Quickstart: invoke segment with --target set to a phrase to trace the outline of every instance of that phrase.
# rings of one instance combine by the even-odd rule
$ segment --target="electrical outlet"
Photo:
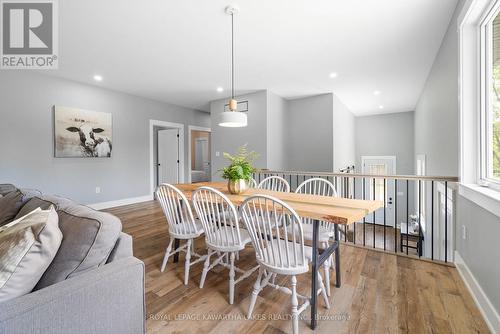
[[[102,193],[101,192],[101,188],[100,187],[96,187],[95,189],[95,193],[98,194]]]
[[[219,157],[220,156],[220,152],[218,151],[215,152],[216,157]]]
[[[462,239],[465,240],[467,239],[467,229],[465,225],[462,225]]]

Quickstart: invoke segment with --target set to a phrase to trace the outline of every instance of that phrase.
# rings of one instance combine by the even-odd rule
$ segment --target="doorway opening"
[[[159,184],[166,183],[176,184],[184,182],[184,124],[167,122],[155,120],[150,120],[150,190],[153,195]]]
[[[188,183],[208,182],[212,180],[211,161],[211,129],[202,127],[190,126],[188,128],[189,147],[188,162]]]

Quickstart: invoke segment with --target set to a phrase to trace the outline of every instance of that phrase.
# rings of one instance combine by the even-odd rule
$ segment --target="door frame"
[[[189,125],[188,128],[188,169],[187,182],[190,183],[192,182],[192,176],[191,178],[192,171],[191,165],[192,163],[191,158],[192,152],[191,153],[192,146],[192,142],[191,144],[192,138],[192,131],[201,131],[208,132],[212,133],[211,128],[191,125]],[[212,139],[210,135],[210,146],[209,148],[211,153],[211,147]],[[211,155],[210,153],[211,159],[212,161],[212,153]],[[210,163],[212,166],[212,162],[211,160]]]
[[[393,174],[391,175],[397,175],[396,166],[397,157],[395,156],[361,156],[361,171],[363,175],[370,175],[366,172],[365,168],[365,164],[366,160],[387,160],[389,164],[390,163],[392,162]],[[397,217],[388,217],[385,222],[390,222],[390,221],[395,219],[396,223],[397,221]],[[378,219],[376,217],[373,223],[375,224],[380,225],[382,224],[377,224]],[[365,186],[368,186],[368,190],[371,186],[370,182]],[[394,193],[393,195],[394,199],[397,195],[397,193]],[[395,215],[395,211],[393,209],[392,211],[392,215]],[[389,192],[387,192],[385,196],[389,197]],[[386,207],[388,207],[388,200],[386,200]],[[387,223],[386,226],[391,226],[390,223]],[[388,182],[389,178],[384,182]],[[367,191],[363,189],[362,189],[362,191]],[[370,222],[366,221],[368,222],[366,223],[372,223]],[[392,202],[395,203],[395,201]]]
[[[182,183],[184,182],[184,158],[185,160],[184,151],[184,124],[150,119],[149,121],[150,149],[150,193],[154,196],[155,189],[154,178],[155,173],[154,158],[154,126],[169,128],[177,128],[179,131],[179,182]]]

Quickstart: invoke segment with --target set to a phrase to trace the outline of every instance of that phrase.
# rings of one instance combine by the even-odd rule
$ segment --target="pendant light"
[[[238,11],[237,7],[231,6],[227,6],[225,10],[226,14],[231,15],[231,98],[229,102],[229,111],[222,112],[219,116],[219,126],[224,127],[247,127],[247,116],[245,113],[237,111],[237,102],[234,95],[234,16]]]

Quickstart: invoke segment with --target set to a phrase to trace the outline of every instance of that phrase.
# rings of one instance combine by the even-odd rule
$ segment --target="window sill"
[[[500,217],[500,192],[487,187],[483,187],[476,184],[467,184],[459,183],[459,194],[465,198],[469,200],[494,214]]]

